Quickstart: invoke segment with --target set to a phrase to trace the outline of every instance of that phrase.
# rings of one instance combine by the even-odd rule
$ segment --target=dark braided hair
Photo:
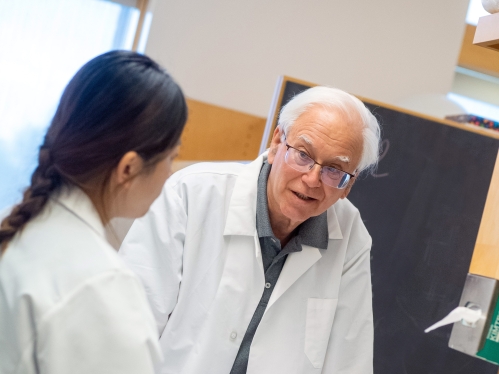
[[[33,173],[31,179],[31,184],[24,193],[22,202],[14,208],[10,215],[3,220],[0,227],[0,243],[4,243],[13,237],[19,229],[23,227],[31,218],[40,212],[45,205],[51,192],[55,190],[61,183],[61,176],[56,170],[50,159],[50,151],[43,147],[40,149],[38,166]]]
[[[52,194],[65,183],[83,187],[99,179],[102,192],[112,172],[126,152],[135,151],[144,159],[147,168],[161,160],[159,156],[177,145],[187,118],[187,106],[181,89],[161,67],[147,56],[127,51],[112,51],[96,57],[83,66],[71,80],[64,91],[57,109],[39,152],[38,165],[32,175],[30,185],[24,192],[23,199],[0,224],[0,252],[4,251],[8,243],[27,223],[41,212]]]

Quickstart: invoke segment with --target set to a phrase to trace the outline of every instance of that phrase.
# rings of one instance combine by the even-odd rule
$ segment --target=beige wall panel
[[[321,84],[334,86],[355,94],[389,103],[395,103],[402,98],[422,93],[447,93],[451,86],[464,31],[468,0],[424,0],[414,1],[402,0],[357,1],[345,0],[263,0],[243,1],[221,0],[162,0],[156,4],[146,52],[169,69],[185,91],[186,95],[194,99],[266,118],[277,77],[286,75]]]

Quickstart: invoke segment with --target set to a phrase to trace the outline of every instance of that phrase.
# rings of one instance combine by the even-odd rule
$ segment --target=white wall
[[[260,116],[266,117],[277,77],[283,74],[321,84],[335,86],[355,94],[393,104],[406,97],[422,93],[447,93],[451,87],[464,30],[468,0],[246,0],[161,0],[156,3],[146,53],[164,65],[182,86],[187,96],[195,99]]]

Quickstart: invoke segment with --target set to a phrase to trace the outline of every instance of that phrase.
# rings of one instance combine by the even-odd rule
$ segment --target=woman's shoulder
[[[15,304],[17,298],[28,298],[37,304],[37,310],[41,313],[56,304],[72,292],[91,280],[99,279],[101,275],[115,273],[133,276],[112,247],[108,244],[103,235],[95,230],[79,217],[56,202],[50,202],[39,217],[30,222],[24,230],[11,241],[0,261],[0,285],[8,299]]]

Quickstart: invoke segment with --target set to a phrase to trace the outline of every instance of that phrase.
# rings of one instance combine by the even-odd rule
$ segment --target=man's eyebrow
[[[299,137],[297,138],[301,139],[307,143],[307,144],[312,145],[313,145],[313,143],[308,137],[304,135],[297,136]]]
[[[337,156],[333,159],[336,159],[342,162],[349,164],[350,162],[350,158],[347,156]]]

